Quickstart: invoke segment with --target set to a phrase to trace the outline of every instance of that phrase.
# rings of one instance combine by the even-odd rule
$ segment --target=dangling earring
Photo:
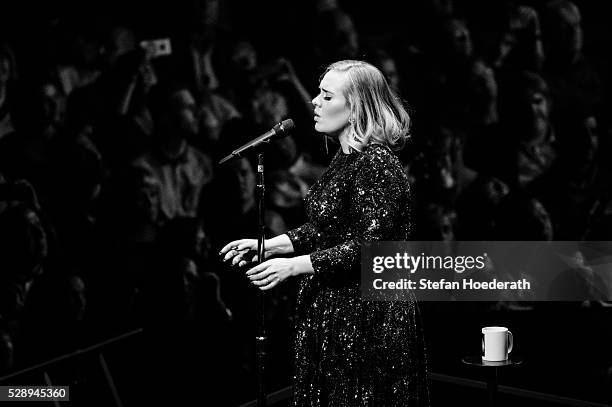
[[[361,151],[361,149],[355,146],[360,145],[360,141],[357,135],[357,133],[354,127],[355,123],[353,117],[349,117],[349,124],[351,128],[350,131],[351,131],[350,136],[353,140],[356,143],[351,147],[358,151]]]

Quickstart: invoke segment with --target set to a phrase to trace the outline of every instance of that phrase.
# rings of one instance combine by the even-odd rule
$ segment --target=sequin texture
[[[309,222],[287,233],[293,244],[296,254],[310,254],[315,274],[300,277],[296,314],[294,406],[429,406],[424,347],[416,303],[413,298],[407,301],[362,301],[360,289],[360,246],[363,241],[390,240],[407,240],[410,231],[409,184],[400,164],[389,148],[373,143],[360,152],[345,154],[339,151],[324,174],[312,187],[305,199]]]

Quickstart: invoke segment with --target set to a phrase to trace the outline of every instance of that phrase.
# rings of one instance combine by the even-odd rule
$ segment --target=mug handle
[[[484,358],[485,352],[485,343],[484,334],[482,334],[481,343],[481,356],[483,356]]]
[[[513,346],[513,336],[512,332],[508,330],[508,343],[509,341],[508,348],[508,354],[512,352]]]

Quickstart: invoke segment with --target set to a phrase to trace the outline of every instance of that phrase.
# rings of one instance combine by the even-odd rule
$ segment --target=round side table
[[[502,367],[519,365],[523,363],[523,359],[520,357],[510,357],[506,360],[502,361],[490,361],[482,360],[482,356],[478,355],[479,356],[467,356],[462,359],[462,362],[467,365],[474,366],[485,369],[487,376],[487,390],[489,397],[489,406],[494,407],[496,404],[498,381],[498,369]]]

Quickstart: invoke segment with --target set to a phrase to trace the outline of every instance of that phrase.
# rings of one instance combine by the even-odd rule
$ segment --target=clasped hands
[[[299,256],[291,258],[275,258],[267,260],[246,271],[246,275],[255,286],[264,291],[272,288],[284,281],[289,277],[305,273],[312,272],[312,267],[309,256]],[[258,258],[256,254],[249,258],[253,251],[257,251],[257,240],[253,239],[241,239],[229,243],[222,248],[218,255],[224,256],[223,261],[227,262],[231,261],[232,266],[237,266],[242,267],[250,263],[256,262]],[[266,246],[265,257],[278,254],[274,248]]]

